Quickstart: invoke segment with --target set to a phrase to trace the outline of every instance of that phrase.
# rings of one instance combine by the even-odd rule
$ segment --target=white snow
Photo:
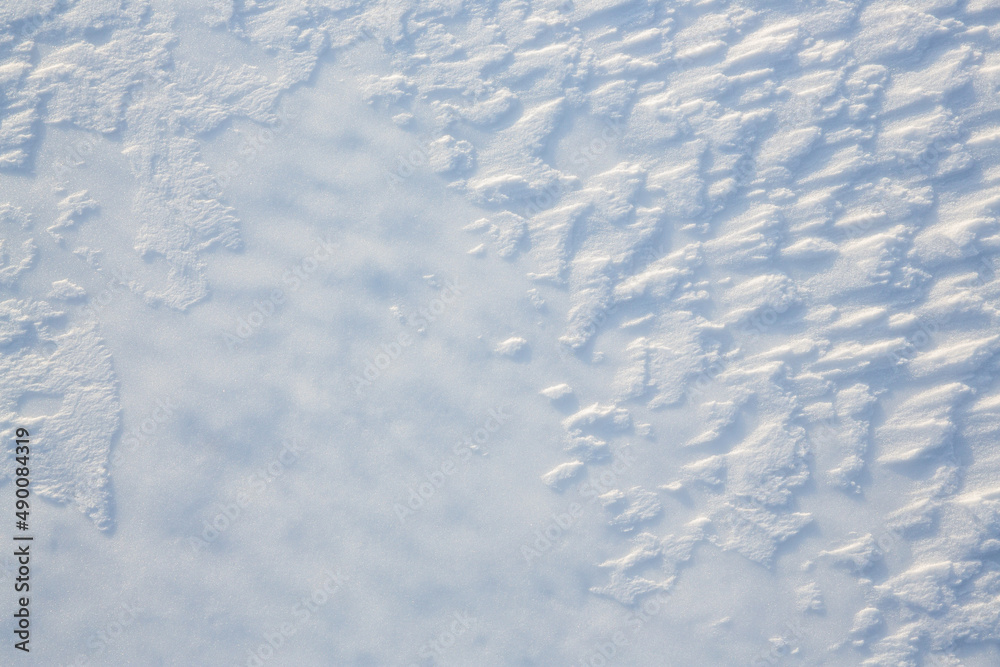
[[[16,428],[31,431],[32,652],[13,648],[14,559],[0,555],[1,665],[748,665],[983,666],[1000,664],[1000,387],[1000,282],[1000,3],[993,0],[844,0],[785,2],[602,0],[503,2],[322,1],[219,2],[12,2],[0,7],[0,304],[0,506],[13,533]]]

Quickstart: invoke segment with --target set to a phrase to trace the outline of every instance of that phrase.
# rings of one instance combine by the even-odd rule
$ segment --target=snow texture
[[[994,0],[829,0],[825,2],[380,0],[182,1],[37,0],[0,6],[0,436],[0,508],[14,508],[15,429],[32,432],[32,653],[6,646],[0,664],[411,665],[850,665],[906,667],[1000,665],[1000,280],[1000,4]],[[0,557],[8,609],[16,562]]]

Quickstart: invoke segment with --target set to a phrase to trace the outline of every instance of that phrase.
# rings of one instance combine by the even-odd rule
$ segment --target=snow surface
[[[993,0],[730,2],[723,0],[354,1],[350,0],[24,0],[0,4],[0,429],[4,444],[0,515],[13,532],[14,429],[33,433],[32,652],[13,650],[14,557],[0,556],[3,665],[746,665],[983,666],[1000,664],[1000,343],[997,266],[1000,236],[1000,2]]]

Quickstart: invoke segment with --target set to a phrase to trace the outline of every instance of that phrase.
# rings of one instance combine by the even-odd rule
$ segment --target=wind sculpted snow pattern
[[[1000,528],[997,255],[1000,250],[1000,4],[992,0],[889,2],[320,2],[112,2],[56,0],[2,7],[0,162],[0,369],[0,422],[9,449],[17,425],[42,434],[33,475],[53,566],[41,596],[39,664],[297,664],[988,665],[1000,662]],[[78,581],[76,558],[113,579],[102,592]],[[60,505],[76,506],[92,523],[78,526]],[[123,603],[140,610],[115,622]]]

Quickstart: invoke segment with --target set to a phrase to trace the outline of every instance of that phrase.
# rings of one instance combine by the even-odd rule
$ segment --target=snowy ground
[[[1000,318],[996,256],[1000,248],[1000,3],[996,0],[734,2],[618,0],[469,1],[21,0],[0,5],[0,423],[3,440],[0,537],[14,536],[15,429],[31,431],[31,653],[16,651],[13,547],[0,560],[3,665],[568,665],[747,665],[984,666],[1000,664]]]

